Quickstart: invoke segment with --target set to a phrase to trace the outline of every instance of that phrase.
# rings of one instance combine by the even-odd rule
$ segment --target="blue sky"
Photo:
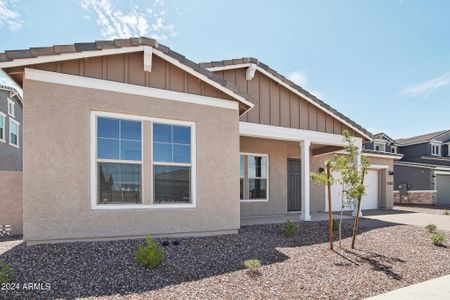
[[[393,138],[410,136],[450,128],[450,7],[450,1],[411,1],[405,0],[375,1],[233,1],[209,1],[205,0],[179,1],[159,0],[155,1],[81,0],[50,1],[0,0],[0,51],[57,44],[92,41],[130,35],[144,35],[154,37],[194,61],[203,61],[250,56],[255,57],[319,96],[325,101],[372,132],[384,131]]]

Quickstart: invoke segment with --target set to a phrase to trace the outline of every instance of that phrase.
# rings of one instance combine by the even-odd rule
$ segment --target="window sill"
[[[20,149],[20,146],[10,143],[8,144],[16,148]]]
[[[97,204],[93,206],[92,207],[93,210],[147,210],[170,209],[192,209],[196,208],[196,204],[155,204],[151,205],[139,204]]]
[[[245,203],[261,202],[269,202],[269,200],[267,199],[249,199],[245,200],[240,200],[240,202]]]

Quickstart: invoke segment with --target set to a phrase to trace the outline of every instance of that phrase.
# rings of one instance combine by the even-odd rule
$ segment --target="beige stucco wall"
[[[89,89],[26,80],[24,86],[25,99],[24,154],[24,239],[28,241],[44,241],[53,240],[141,236],[149,234],[167,235],[172,234],[178,235],[228,232],[237,230],[240,226],[239,185],[239,146],[238,111],[234,110],[164,100],[140,96]],[[196,122],[197,176],[197,207],[188,209],[92,210],[90,194],[90,114],[91,110],[121,113]],[[152,186],[148,181],[144,186],[144,191]]]
[[[22,172],[6,171],[0,171],[0,225],[11,225],[11,229],[10,234],[22,234]]]
[[[388,166],[388,169],[379,169],[379,182],[380,208],[392,209],[394,204],[394,196],[393,191],[394,176],[389,174],[389,172],[394,170],[393,167],[393,159],[388,158],[369,157],[369,162],[373,165]]]

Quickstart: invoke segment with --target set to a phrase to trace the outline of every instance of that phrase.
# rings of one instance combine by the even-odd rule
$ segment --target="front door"
[[[301,211],[301,185],[300,181],[301,177],[300,168],[300,160],[296,159],[288,159],[288,211]]]

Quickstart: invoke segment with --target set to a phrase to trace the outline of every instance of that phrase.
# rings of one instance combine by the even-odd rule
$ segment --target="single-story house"
[[[309,221],[314,213],[327,211],[325,187],[314,184],[310,179],[310,172],[316,172],[324,167],[324,161],[344,146],[342,131],[348,129],[361,149],[363,141],[372,140],[371,133],[311,94],[253,57],[198,64],[152,39],[141,37],[10,51],[0,54],[0,68],[24,89],[24,162],[23,205],[24,239],[30,243],[78,240],[140,237],[150,234],[161,236],[191,236],[236,233],[241,225],[280,221],[288,218]],[[363,201],[363,209],[393,207],[393,157],[374,153],[366,153],[370,160],[369,193]]]

